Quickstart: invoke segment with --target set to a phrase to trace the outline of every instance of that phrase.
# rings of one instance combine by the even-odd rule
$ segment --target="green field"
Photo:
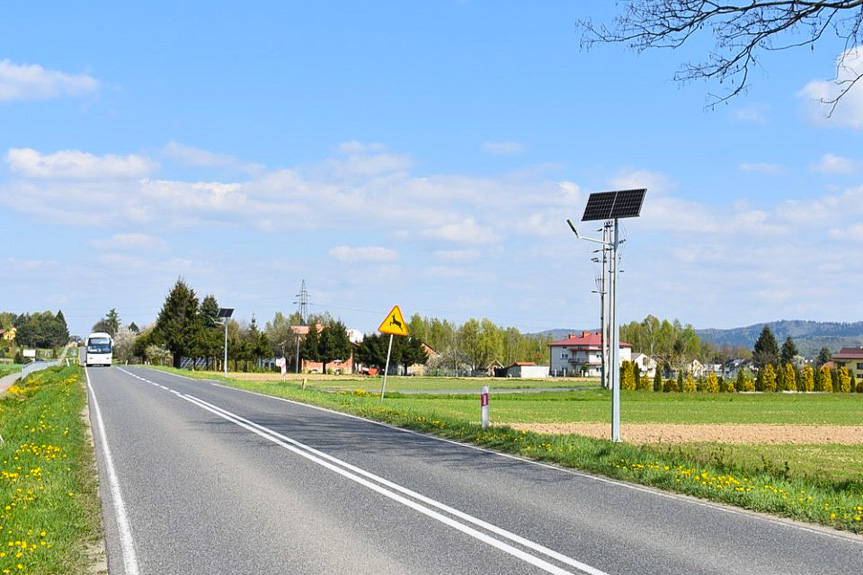
[[[621,420],[630,423],[809,425],[863,425],[863,394],[694,394],[639,392],[621,392]],[[496,422],[515,423],[610,422],[610,393],[597,389],[568,392],[550,392],[523,394],[495,394],[492,387],[490,406],[492,420]],[[451,397],[438,395],[399,395],[386,398],[387,403],[397,407],[419,406],[442,415],[475,421],[479,420],[478,398],[474,396]]]

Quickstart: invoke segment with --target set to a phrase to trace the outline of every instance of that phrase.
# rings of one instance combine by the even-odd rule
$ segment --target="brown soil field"
[[[621,438],[625,441],[633,444],[710,442],[748,444],[827,444],[831,443],[850,444],[863,443],[863,426],[824,426],[820,425],[804,426],[774,425],[701,425],[669,424],[621,424]],[[610,423],[563,423],[557,424],[539,423],[533,424],[513,423],[508,425],[514,429],[547,434],[575,434],[601,438],[610,438]]]

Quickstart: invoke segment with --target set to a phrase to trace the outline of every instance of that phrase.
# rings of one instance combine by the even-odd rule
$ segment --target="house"
[[[543,379],[549,377],[549,367],[537,365],[533,362],[516,362],[516,363],[506,368],[506,377],[522,378]]]
[[[550,343],[549,346],[551,374],[556,377],[578,376],[601,377],[602,361],[602,332],[584,332],[580,335],[571,334],[565,339]],[[621,342],[619,346],[619,355],[620,361],[631,361],[632,347],[629,343]]]
[[[837,370],[845,366],[848,370],[849,374],[853,374],[855,380],[859,380],[863,375],[863,347],[843,347],[838,354],[833,355],[833,362]]]
[[[354,373],[355,368],[354,359],[354,352],[356,348],[363,340],[363,333],[357,330],[349,329],[347,331],[348,337],[352,345],[351,354],[346,360],[342,361],[337,360],[327,364],[327,369],[335,373],[347,374]],[[303,359],[301,367],[301,372],[314,373],[323,373],[323,364],[319,362],[315,362]],[[296,325],[291,327],[291,331],[299,338],[308,334],[311,326]],[[322,324],[316,324],[315,329],[319,334],[323,329]]]
[[[641,376],[651,378],[655,377],[657,366],[657,361],[642,353],[637,353],[633,355],[631,360],[632,364],[638,366]]]
[[[414,364],[408,367],[407,375],[416,376],[420,377],[425,376],[427,368],[427,364]],[[428,363],[430,363],[441,355],[438,352],[423,342],[421,346],[428,356]]]

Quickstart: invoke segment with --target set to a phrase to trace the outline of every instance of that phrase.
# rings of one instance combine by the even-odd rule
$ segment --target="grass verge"
[[[13,385],[0,400],[0,434],[4,440],[0,444],[0,574],[26,574],[35,575],[88,572],[93,562],[91,550],[102,536],[94,457],[82,413],[86,400],[82,371],[77,365],[40,371]]]

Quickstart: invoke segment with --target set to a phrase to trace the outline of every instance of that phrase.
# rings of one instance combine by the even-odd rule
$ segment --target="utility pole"
[[[304,278],[301,283],[300,292],[296,295],[297,299],[294,303],[299,305],[298,310],[301,319],[302,325],[307,325],[308,321],[308,293],[306,289],[305,281]],[[296,351],[295,372],[300,374],[300,337],[298,333],[296,336]]]

